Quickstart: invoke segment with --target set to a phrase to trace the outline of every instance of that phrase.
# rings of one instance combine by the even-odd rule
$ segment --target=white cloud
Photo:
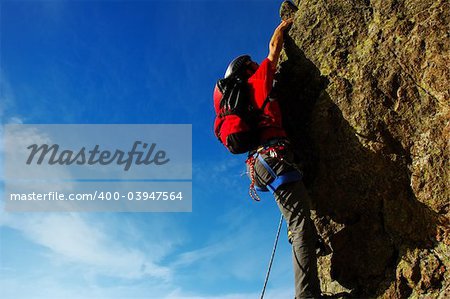
[[[23,124],[23,119],[21,117],[15,116],[14,117],[10,117],[7,122],[7,123],[12,124]]]
[[[52,168],[48,165],[31,166],[23,163],[24,157],[28,156],[27,146],[31,144],[51,144],[51,138],[37,127],[9,126],[6,130],[2,129],[0,133],[1,138],[0,153],[0,166],[2,166],[0,177],[5,180],[5,188],[8,193],[18,193],[22,194],[35,192],[40,193],[46,193],[50,191],[68,192],[74,189],[74,182],[65,181],[50,183],[46,183],[35,181],[30,181],[26,183],[16,180],[26,178],[42,178],[44,174],[51,173],[56,177],[65,178],[70,179],[71,175],[69,171],[61,167],[57,168]],[[16,202],[11,201],[7,203],[7,208],[14,209],[23,209],[41,210],[52,209],[57,210],[59,205],[61,209],[69,210],[73,202],[57,201],[53,202],[49,201],[37,202],[24,202],[20,201]],[[11,119],[12,123],[21,124],[22,122],[21,118],[16,117]]]
[[[48,255],[49,260],[59,260],[70,265],[80,265],[93,274],[129,279],[137,279],[146,276],[150,276],[164,280],[170,279],[171,273],[170,269],[157,265],[151,256],[140,250],[126,247],[117,240],[110,238],[107,230],[103,230],[99,222],[76,214],[60,213],[32,214],[2,213],[2,225],[18,230],[35,243],[45,247],[49,250]]]
[[[101,216],[91,217],[91,214],[47,213],[43,214],[31,213],[22,214],[12,213],[3,213],[1,225],[12,228],[24,235],[29,240],[46,248],[44,259],[57,267],[43,268],[43,275],[22,281],[25,274],[12,273],[6,278],[0,279],[0,288],[14,291],[4,292],[5,299],[14,298],[63,298],[68,299],[83,298],[108,299],[112,298],[227,299],[257,298],[259,293],[227,293],[226,289],[220,288],[222,295],[202,291],[202,285],[228,279],[246,281],[252,284],[263,280],[272,244],[273,235],[263,228],[257,218],[244,208],[235,208],[217,221],[221,229],[205,237],[205,242],[196,249],[182,250],[183,239],[174,220],[176,217],[152,217],[141,221],[135,217]],[[277,259],[265,298],[285,298],[292,297],[293,284],[285,272],[275,269],[287,263],[290,267],[290,255]],[[60,274],[56,269],[66,268],[68,273],[78,274],[70,283],[61,278],[67,273]],[[120,279],[113,285],[102,285],[103,277]],[[196,287],[188,286],[189,292],[180,282],[186,280],[193,284],[198,283]],[[280,279],[283,287],[277,290],[270,290],[270,286],[280,287]],[[178,256],[173,255],[174,250],[182,252]],[[277,274],[285,278],[277,279]],[[159,227],[153,231],[150,227]],[[137,245],[133,240],[140,241]]]
[[[211,295],[199,293],[188,293],[174,286],[170,286],[151,283],[150,286],[148,284],[134,285],[116,285],[106,288],[97,288],[90,285],[68,286],[56,284],[54,278],[44,277],[39,277],[33,280],[29,280],[25,279],[22,281],[7,279],[0,280],[0,287],[2,287],[2,299],[62,299],[60,298],[69,299],[130,299],[134,298],[151,299],[238,299],[259,298],[261,290],[256,290],[252,292],[232,293],[228,294],[224,292],[221,294]],[[273,289],[269,287],[266,291],[264,299],[294,298],[292,286],[281,286]]]
[[[1,123],[23,123],[23,117],[19,116],[14,116],[8,115],[8,110],[14,107],[15,99],[15,95],[14,91],[4,70],[0,66],[0,119]]]
[[[216,244],[210,245],[194,250],[182,253],[178,256],[174,263],[171,264],[172,267],[183,267],[190,266],[198,262],[205,262],[210,260],[230,250],[230,248],[221,242],[220,244]]]
[[[3,133],[4,148],[3,151],[6,161],[5,170],[5,177],[10,178],[35,178],[42,177],[42,174],[49,173],[51,172],[55,177],[70,178],[68,171],[62,168],[52,168],[45,164],[33,167],[22,162],[23,158],[28,156],[29,152],[27,147],[32,144],[52,144],[51,138],[37,127],[9,126]],[[28,190],[23,190],[24,194]],[[44,192],[49,190],[41,190]]]

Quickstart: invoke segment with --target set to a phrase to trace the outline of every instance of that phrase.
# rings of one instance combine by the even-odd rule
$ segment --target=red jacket
[[[262,129],[260,139],[262,143],[274,138],[286,137],[286,134],[282,126],[282,119],[281,112],[278,101],[276,100],[269,101],[264,105],[264,103],[268,97],[272,89],[274,75],[275,71],[270,60],[266,58],[260,65],[256,71],[248,80],[250,87],[250,91],[252,98],[252,102],[254,106],[260,109],[264,106],[263,115],[259,125]]]

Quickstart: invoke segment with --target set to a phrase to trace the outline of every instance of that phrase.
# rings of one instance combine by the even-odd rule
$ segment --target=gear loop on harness
[[[254,168],[256,160],[254,156],[252,155],[251,157],[250,155],[246,161],[246,162],[249,167],[249,171],[251,183],[249,189],[249,194],[252,199],[256,201],[260,201],[260,198],[256,191],[255,186],[255,170]]]

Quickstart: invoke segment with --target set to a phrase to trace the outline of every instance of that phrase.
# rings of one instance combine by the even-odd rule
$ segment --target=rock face
[[[286,37],[285,49],[280,67],[278,90],[284,112],[286,126],[303,161],[306,176],[305,182],[314,200],[315,221],[320,233],[333,249],[332,255],[319,259],[322,288],[327,293],[351,293],[350,297],[409,298],[450,298],[450,18],[450,3],[446,0],[303,0],[296,3],[299,11],[293,12],[294,22]]]

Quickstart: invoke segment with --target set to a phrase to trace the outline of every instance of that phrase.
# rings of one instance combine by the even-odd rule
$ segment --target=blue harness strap
[[[264,167],[271,175],[273,178],[277,178],[277,175],[260,154],[257,155],[258,159]]]
[[[295,170],[290,171],[282,174],[278,176],[276,174],[273,170],[264,159],[261,155],[258,154],[258,159],[264,167],[270,174],[273,178],[271,182],[267,184],[265,188],[263,188],[256,186],[256,189],[259,191],[266,192],[270,190],[271,193],[274,193],[281,185],[296,181],[298,181],[302,179],[302,175],[299,171]]]

